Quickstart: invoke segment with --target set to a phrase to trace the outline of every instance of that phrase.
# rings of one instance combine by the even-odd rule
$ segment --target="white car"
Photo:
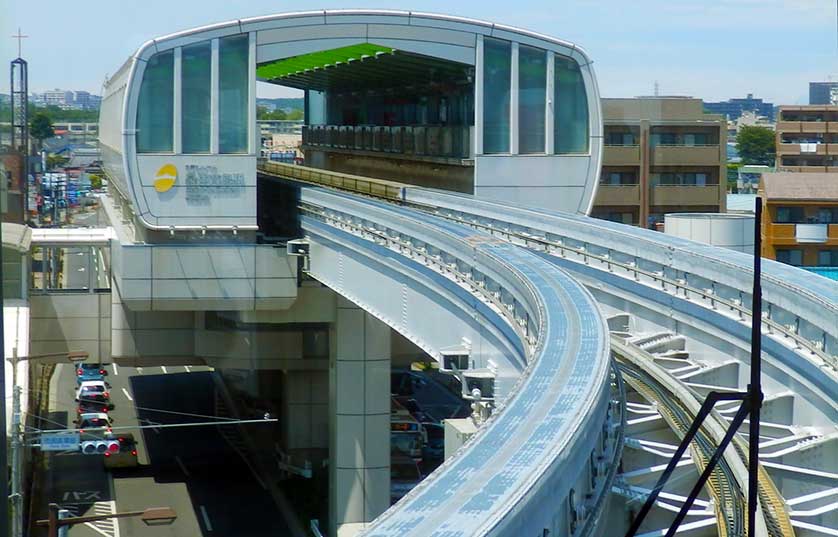
[[[106,402],[109,398],[109,391],[110,386],[107,382],[100,380],[94,381],[85,381],[80,384],[77,391],[75,400],[78,402],[84,400],[89,401]]]
[[[110,427],[111,423],[111,419],[107,413],[85,413],[80,415],[76,423],[78,428],[83,430],[102,429]]]

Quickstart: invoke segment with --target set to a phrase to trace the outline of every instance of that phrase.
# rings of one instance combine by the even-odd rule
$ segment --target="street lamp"
[[[44,520],[37,520],[36,526],[48,526],[48,537],[58,537],[58,530],[62,527],[82,523],[117,518],[140,517],[143,522],[149,526],[171,525],[177,517],[176,513],[171,507],[148,508],[142,511],[132,511],[102,515],[96,515],[61,518],[58,517],[59,506],[54,503],[49,503],[49,510],[48,519]]]
[[[21,417],[21,390],[17,382],[17,369],[19,362],[63,357],[74,364],[88,358],[89,353],[82,351],[69,351],[65,352],[23,356],[17,356],[17,349],[13,348],[11,357],[5,359],[12,364],[12,415],[11,440],[11,457],[12,461],[11,490],[9,496],[11,500],[11,537],[22,537],[22,511],[20,504],[22,498],[21,485],[20,457],[22,444]],[[0,464],[4,468],[8,468],[8,461],[4,450]],[[5,398],[5,386],[1,386],[0,392]]]

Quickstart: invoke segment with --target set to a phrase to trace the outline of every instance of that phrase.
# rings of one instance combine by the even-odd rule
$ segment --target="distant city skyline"
[[[546,0],[537,0],[516,4],[513,11],[508,3],[466,0],[453,4],[439,0],[427,0],[421,4],[421,11],[440,12],[516,26],[571,41],[585,49],[593,59],[602,97],[630,97],[653,94],[657,82],[659,95],[688,95],[708,101],[722,101],[751,94],[777,104],[807,104],[809,82],[838,80],[838,42],[835,0],[719,0],[711,5],[701,0],[644,0],[628,5],[614,0],[567,0],[557,3]],[[64,3],[46,0],[37,4],[0,0],[4,14],[0,22],[0,59],[6,67],[17,55],[17,40],[12,37],[19,28],[29,37],[23,40],[23,56],[30,65],[30,91],[40,93],[60,87],[100,94],[105,75],[114,73],[143,42],[165,34],[228,20],[295,10],[266,0],[252,0],[245,5],[214,0],[168,2],[150,0],[140,3],[91,0],[81,9],[67,9]],[[300,92],[259,83],[257,90],[259,97],[294,97]],[[365,7],[410,10],[419,6],[395,0],[372,0]],[[311,8],[334,9],[350,7],[343,2],[327,0]],[[0,92],[8,93],[8,77],[2,77]]]

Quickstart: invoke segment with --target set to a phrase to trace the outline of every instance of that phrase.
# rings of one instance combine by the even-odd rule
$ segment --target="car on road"
[[[89,363],[81,363],[77,368],[77,385],[79,385],[83,382],[88,381],[104,381],[105,376],[107,375],[107,371],[101,364]]]
[[[112,423],[112,420],[108,414],[100,412],[95,412],[93,413],[88,413],[80,414],[75,422],[77,428],[83,431],[108,429]]]
[[[423,477],[417,463],[409,457],[403,456],[393,456],[391,459],[391,480],[390,491],[391,505],[399,500],[419,484]]]
[[[118,452],[106,452],[104,455],[104,464],[105,468],[119,468],[134,467],[138,466],[138,459],[137,444],[134,435],[129,433],[117,437],[120,444],[120,448]]]
[[[78,387],[75,400],[78,402],[87,401],[108,402],[110,385],[106,382],[102,380],[97,380],[93,381],[84,381]]]
[[[84,399],[78,402],[77,413],[78,415],[92,413],[108,413],[111,409],[111,403],[93,400]]]

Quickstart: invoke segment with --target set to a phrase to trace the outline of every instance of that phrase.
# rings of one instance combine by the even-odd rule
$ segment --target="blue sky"
[[[483,19],[549,34],[581,45],[593,57],[602,96],[625,97],[651,94],[656,80],[661,94],[690,95],[709,100],[721,100],[751,93],[777,104],[805,104],[808,100],[808,81],[838,79],[837,0],[521,0],[516,2],[492,0],[425,0],[417,2],[367,0],[362,6],[339,1],[322,1],[316,4],[260,0],[145,0],[141,1],[87,0],[79,2],[0,0],[0,59],[4,66],[17,55],[17,42],[10,37],[19,25],[28,36],[22,48],[30,66],[30,90],[39,92],[51,88],[81,89],[99,93],[104,76],[115,71],[142,42],[157,36],[214,22],[296,10],[361,7],[430,11]],[[278,96],[290,92],[260,88],[259,95]],[[8,93],[7,76],[0,77],[0,92]]]

